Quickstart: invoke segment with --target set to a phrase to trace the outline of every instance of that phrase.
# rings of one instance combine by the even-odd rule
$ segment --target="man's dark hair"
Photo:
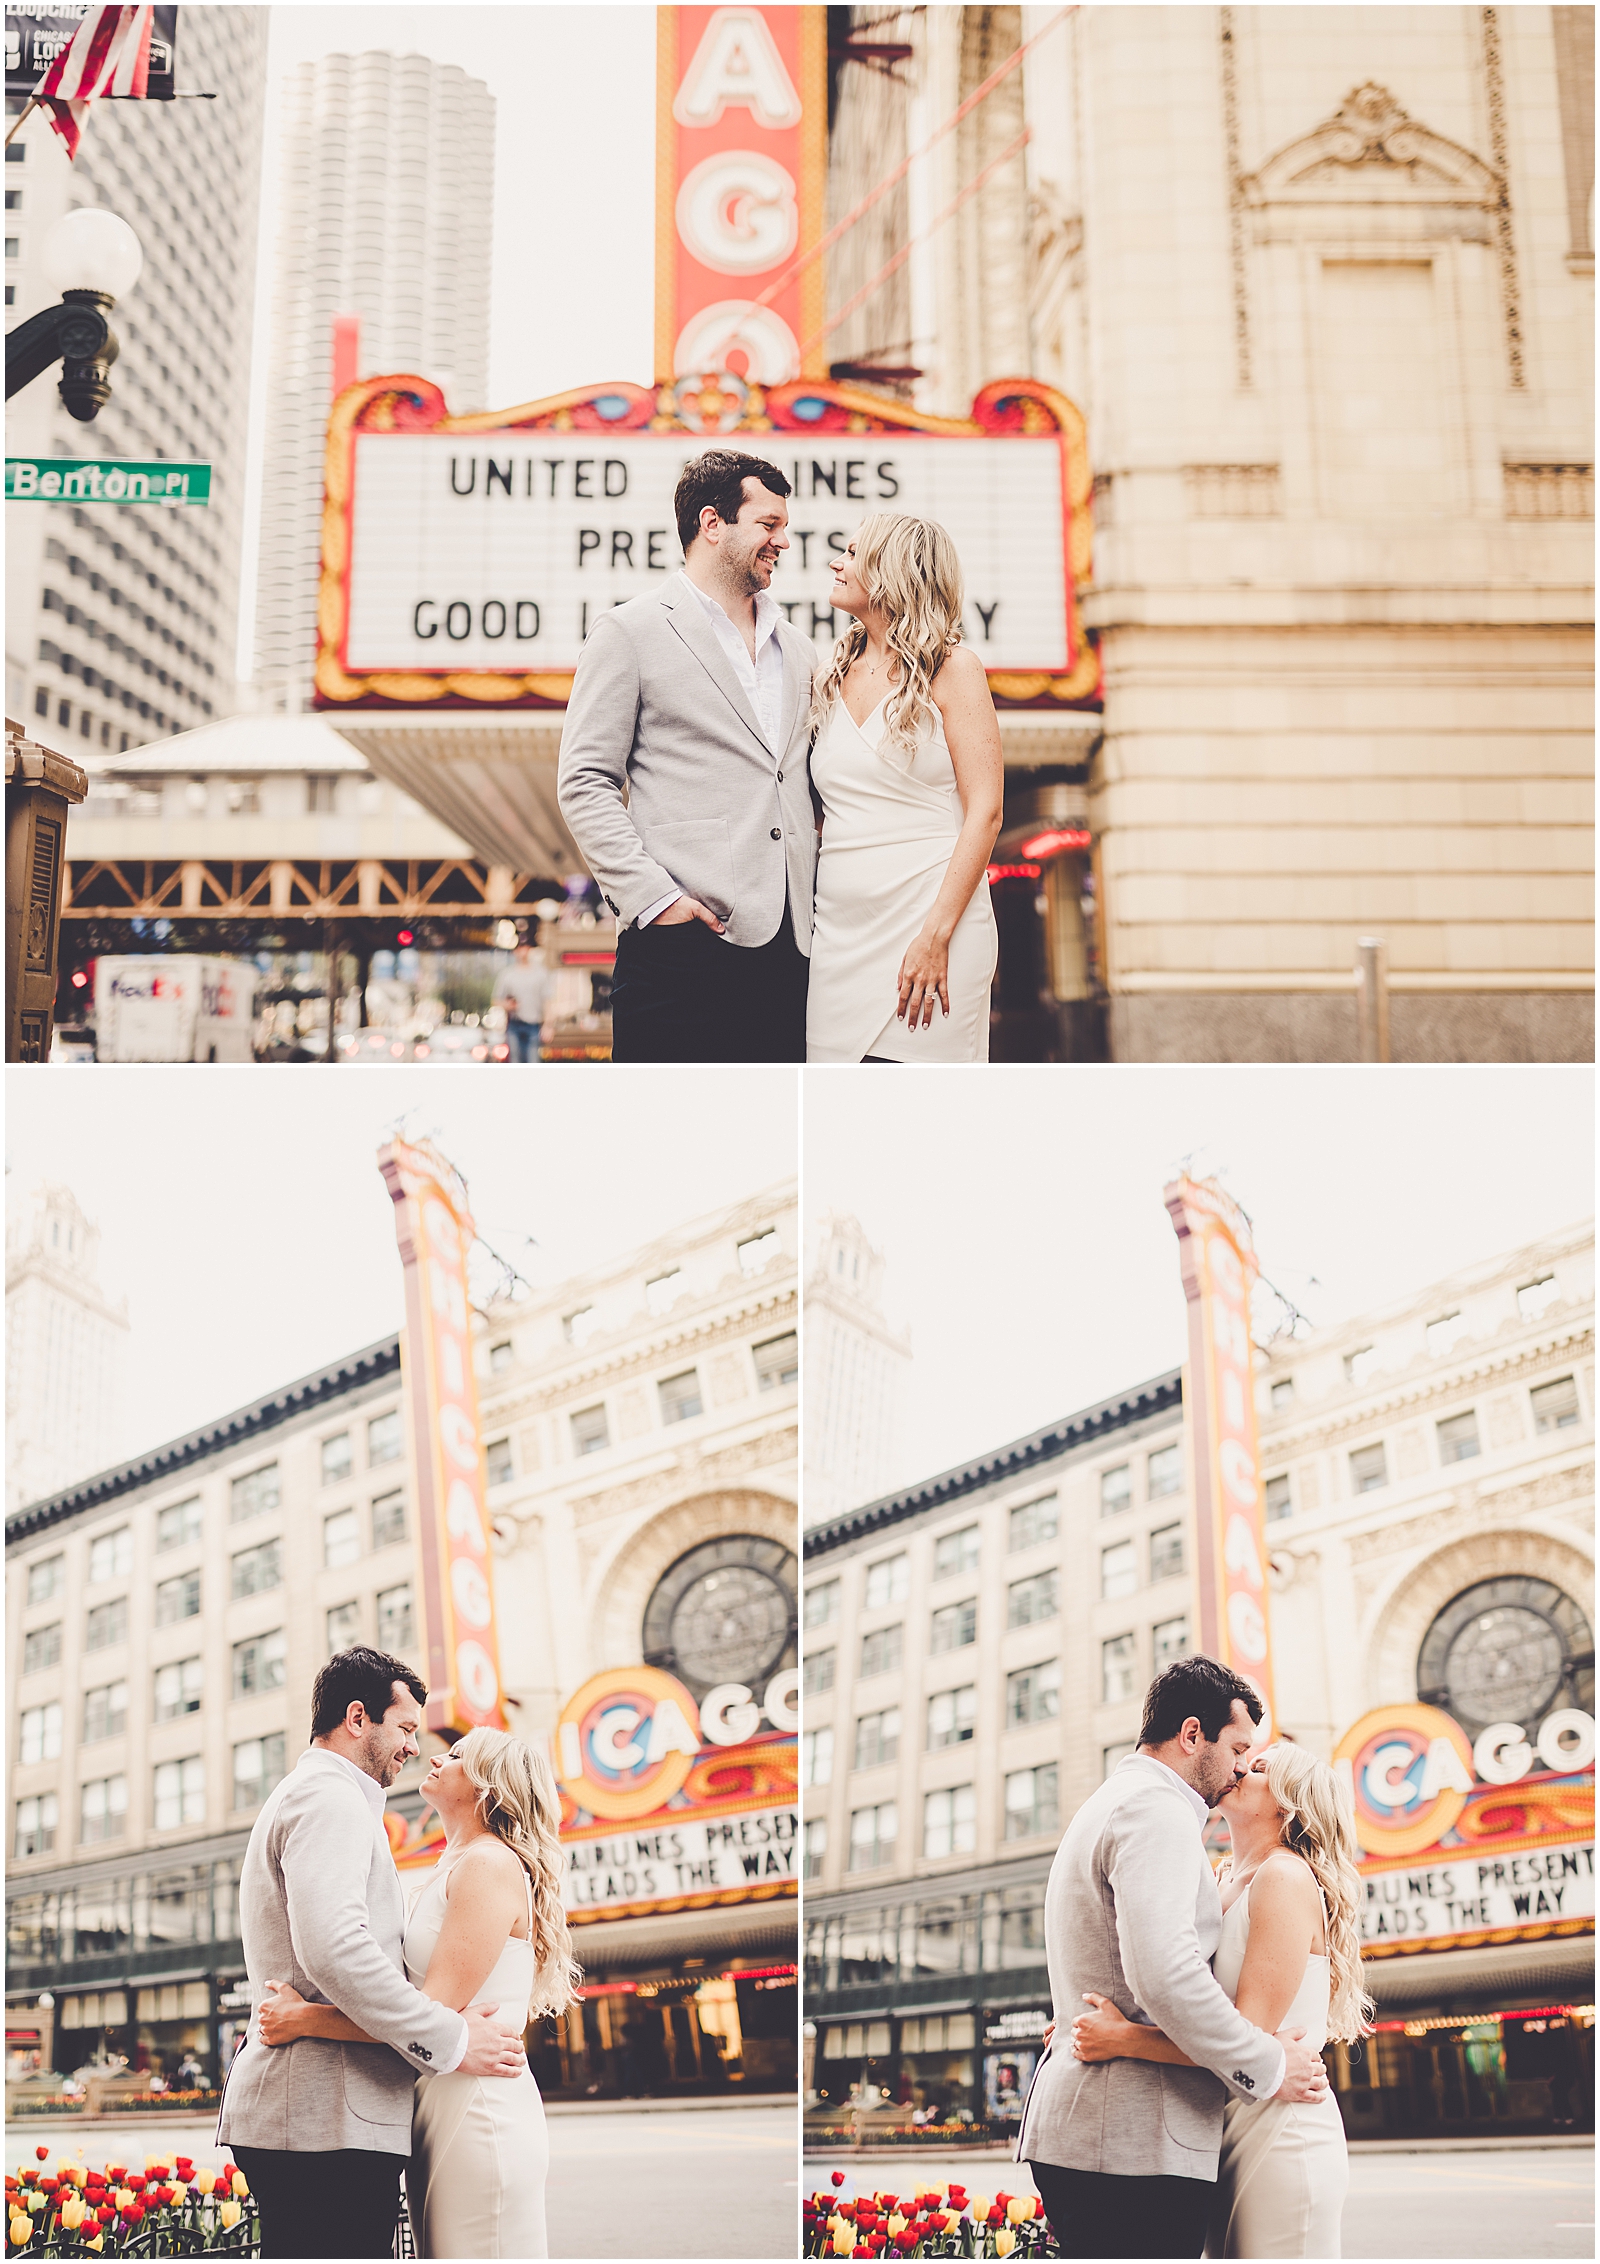
[[[370,1647],[355,1646],[335,1654],[318,1673],[314,1684],[311,1738],[323,1737],[341,1724],[350,1705],[359,1700],[372,1720],[380,1723],[394,1702],[393,1686],[397,1681],[409,1689],[420,1705],[426,1702],[428,1688],[419,1675],[401,1660]]]
[[[776,465],[757,457],[726,449],[711,449],[687,465],[675,489],[674,506],[679,539],[685,553],[700,531],[700,512],[709,504],[725,524],[736,521],[744,501],[743,482],[748,478],[756,479],[776,497],[788,497],[792,485]]]
[[[1186,1719],[1197,1717],[1206,1741],[1213,1744],[1230,1720],[1235,1701],[1243,1702],[1253,1724],[1261,1722],[1263,1703],[1251,1685],[1232,1670],[1205,1655],[1193,1655],[1176,1661],[1161,1670],[1147,1690],[1138,1742],[1141,1747],[1159,1745],[1176,1737]]]

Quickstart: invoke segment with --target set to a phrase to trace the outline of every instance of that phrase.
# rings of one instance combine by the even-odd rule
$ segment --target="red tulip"
[[[125,2181],[127,2173],[125,2165],[107,2165],[106,2176],[109,2183],[119,2185]]]
[[[36,2157],[40,2162],[48,2161],[50,2149],[46,2146],[38,2146],[36,2149]]]
[[[108,2226],[114,2224],[117,2213],[114,2207],[105,2205],[98,2208],[95,2213],[98,2222],[103,2226]]]
[[[845,2182],[845,2174],[837,2171],[831,2174],[831,2182],[835,2188],[841,2187]]]

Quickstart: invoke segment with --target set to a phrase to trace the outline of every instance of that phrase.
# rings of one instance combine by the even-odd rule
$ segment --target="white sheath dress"
[[[948,963],[949,1017],[935,1004],[930,1027],[913,1032],[897,1017],[899,966],[938,895],[965,816],[942,723],[936,709],[908,773],[878,754],[888,694],[862,726],[854,723],[842,698],[836,700],[811,756],[811,781],[825,809],[816,890],[807,1019],[807,1061],[859,1062],[868,1056],[900,1062],[987,1062],[991,989],[997,958],[997,935],[987,878],[981,878],[951,938]]]

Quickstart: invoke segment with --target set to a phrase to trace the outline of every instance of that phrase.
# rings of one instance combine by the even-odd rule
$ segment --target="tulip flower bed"
[[[1000,2192],[991,2197],[970,2192],[960,2184],[936,2187],[918,2186],[904,2196],[885,2191],[844,2201],[839,2194],[845,2173],[833,2172],[833,2188],[808,2195],[803,2202],[803,2254],[809,2258],[858,2258],[894,2264],[897,2258],[1044,2258],[1056,2254],[1055,2242],[1037,2196]]]
[[[117,2164],[100,2173],[60,2159],[53,2172],[48,2168],[49,2148],[39,2147],[36,2165],[5,2176],[8,2223],[7,2254],[62,2258],[94,2254],[154,2257],[220,2252],[249,2257],[259,2253],[259,2218],[244,2176],[230,2163],[199,2171],[187,2157],[148,2156],[142,2174]]]

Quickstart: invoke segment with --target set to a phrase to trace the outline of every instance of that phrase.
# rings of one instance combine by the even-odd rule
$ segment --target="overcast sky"
[[[858,1072],[808,1073],[804,1141],[805,1213],[810,1226],[830,1207],[855,1213],[886,1258],[889,1318],[911,1324],[915,1353],[903,1463],[890,1488],[937,1473],[1183,1362],[1187,1346],[1177,1247],[1161,1189],[1181,1168],[1218,1176],[1252,1216],[1263,1272],[1318,1326],[1333,1323],[1593,1215],[1593,1073],[1585,1067],[1117,1066],[1069,1072],[1054,1066],[920,1073],[873,1081],[868,1115]]]
[[[110,1080],[8,1071],[8,1195],[47,1179],[67,1184],[102,1231],[104,1285],[127,1299],[132,1329],[123,1458],[183,1434],[396,1330],[402,1319],[402,1285],[391,1204],[376,1166],[376,1151],[403,1117],[413,1137],[431,1133],[467,1178],[479,1231],[537,1287],[555,1283],[794,1176],[797,1166],[795,1076],[791,1068],[547,1070],[521,1074],[400,1067],[327,1077],[314,1067],[277,1071],[121,1067]]]

